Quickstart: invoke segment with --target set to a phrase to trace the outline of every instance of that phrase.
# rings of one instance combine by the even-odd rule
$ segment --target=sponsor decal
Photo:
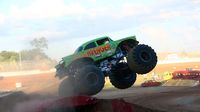
[[[87,54],[89,56],[96,55],[106,51],[111,50],[111,48],[110,44],[107,44],[107,45],[95,48],[88,51]]]

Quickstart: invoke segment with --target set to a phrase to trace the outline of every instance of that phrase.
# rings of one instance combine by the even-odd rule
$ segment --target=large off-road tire
[[[104,86],[105,80],[104,81],[104,76],[102,72],[99,68],[94,65],[86,65],[86,66],[82,68],[75,74],[75,78],[78,92],[80,93],[78,94],[85,95],[94,95],[101,91]]]
[[[131,71],[126,63],[119,63],[118,65],[109,77],[110,81],[114,87],[118,88],[119,89],[125,89],[130,87],[135,83],[137,75],[135,75],[137,74]]]
[[[89,58],[80,58],[82,59],[78,59],[72,62],[72,65],[71,63],[68,69],[69,69],[69,74],[74,75],[76,74],[76,72],[87,65],[95,65],[93,60]]]
[[[58,93],[59,96],[62,97],[75,96],[79,94],[74,90],[76,89],[74,85],[75,85],[75,81],[74,77],[68,77],[64,79],[63,79],[59,86]]]
[[[157,62],[157,56],[154,50],[150,47],[147,45],[141,44],[134,47],[134,48],[129,51],[127,59],[127,62],[131,70],[139,74],[145,74],[149,72],[156,66]]]

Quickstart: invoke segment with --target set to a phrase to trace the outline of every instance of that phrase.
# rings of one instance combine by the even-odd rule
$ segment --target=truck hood
[[[69,65],[74,59],[74,54],[68,56],[61,58],[63,59],[59,62],[60,63],[56,65],[55,68],[58,69],[62,63],[63,64],[64,64],[65,67]]]
[[[63,62],[64,60],[65,66],[65,67],[72,63],[72,62],[75,58],[75,54],[73,54],[62,58]]]
[[[120,43],[125,40],[130,39],[136,40],[137,42],[136,37],[137,36],[131,36],[121,39],[114,41],[119,44]]]

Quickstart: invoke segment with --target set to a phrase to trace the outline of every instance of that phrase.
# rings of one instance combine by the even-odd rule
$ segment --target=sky
[[[115,40],[129,36],[135,35],[140,42],[151,46],[158,52],[176,52],[180,51],[191,52],[200,52],[200,0],[0,0],[0,51],[6,50],[9,51],[14,51],[18,52],[24,49],[31,49],[30,42],[33,38],[47,37],[49,47],[45,51],[52,59],[59,59],[74,52],[77,47],[88,40],[103,36],[108,36]]]

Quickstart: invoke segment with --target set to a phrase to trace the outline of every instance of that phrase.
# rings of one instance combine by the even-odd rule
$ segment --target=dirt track
[[[156,110],[159,112],[158,110],[165,112],[179,111],[182,112],[199,112],[200,108],[200,87],[174,87],[171,86],[167,87],[153,87],[147,88],[135,87],[124,90],[112,89],[107,89],[94,96],[100,99],[107,99],[101,101],[109,101],[112,99],[123,99],[128,102],[132,103],[137,108],[138,112],[143,111],[151,112]],[[36,102],[53,98],[57,98],[57,92],[58,86],[60,81],[54,77],[54,73],[45,74],[25,76],[9,77],[0,80],[0,90],[15,90],[15,82],[21,82],[23,87],[18,90],[24,91],[12,97],[8,97],[5,101],[5,99],[0,99],[0,112],[10,112],[16,105],[20,105],[29,102],[29,103],[33,101]],[[157,67],[156,70],[158,72],[162,72],[171,69],[175,66],[178,68],[183,69],[187,66],[188,67],[193,67],[200,64],[198,63],[192,63],[188,65],[184,64],[184,67],[182,64],[168,65],[162,65]],[[137,85],[141,82],[143,78],[138,77]],[[23,108],[27,107],[22,105],[21,107]]]
[[[114,99],[123,99],[127,102],[133,104],[134,108],[134,112],[174,112],[172,111],[181,112],[199,112],[200,108],[200,87],[155,87],[145,88],[137,87],[133,87],[125,90],[111,89],[107,89],[94,96],[95,97],[99,99],[101,107],[105,107],[106,108],[108,103]],[[51,99],[55,99],[59,98],[56,95],[26,94],[22,92],[18,92],[8,97],[0,98],[0,111],[3,112],[30,112],[30,108],[32,112],[36,112],[33,110],[37,108],[42,101],[43,102],[47,101]],[[104,109],[101,109],[102,111],[103,112]],[[106,111],[109,112],[111,111]]]
[[[109,99],[121,98],[128,102],[144,107],[148,108],[162,111],[167,112],[199,112],[200,108],[200,87],[155,87],[145,88],[136,87],[125,90],[115,90],[117,89],[110,90],[106,90],[102,92],[97,95],[98,98]]]

